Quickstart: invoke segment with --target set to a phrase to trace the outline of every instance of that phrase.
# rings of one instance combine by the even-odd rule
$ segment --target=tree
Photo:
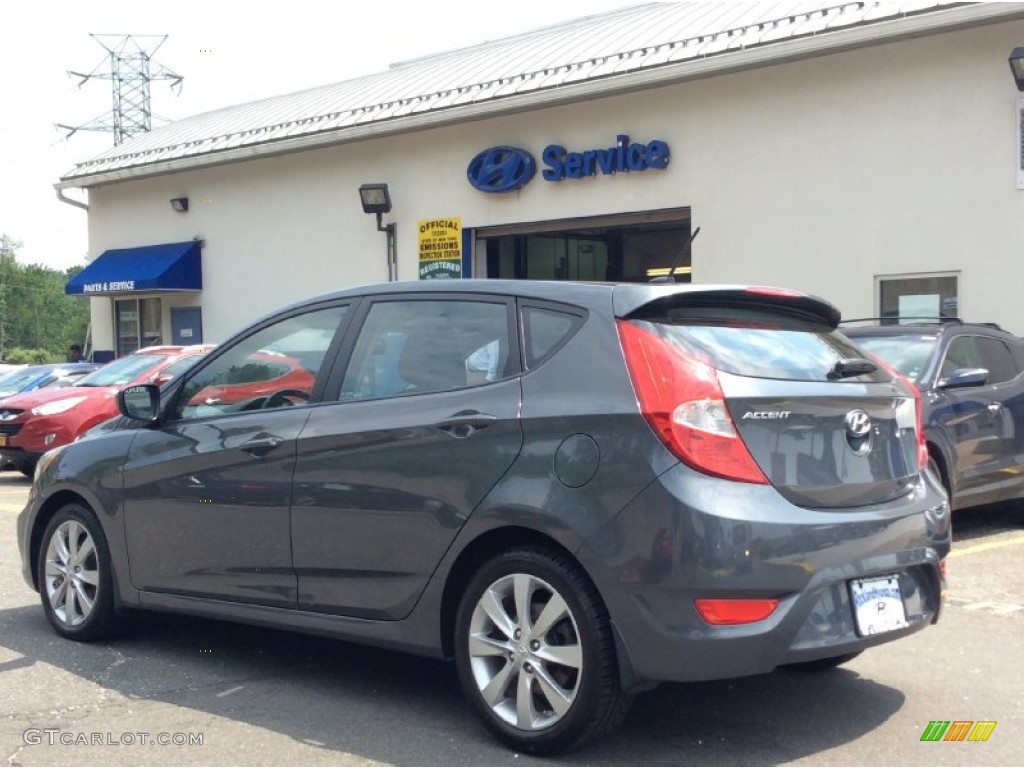
[[[9,352],[18,349],[17,356],[33,360],[44,359],[49,362],[64,361],[69,343],[83,343],[89,320],[89,302],[65,294],[64,286],[82,267],[58,270],[38,264],[24,265],[18,262],[16,253],[21,244],[5,234],[0,236],[0,360],[6,360]]]

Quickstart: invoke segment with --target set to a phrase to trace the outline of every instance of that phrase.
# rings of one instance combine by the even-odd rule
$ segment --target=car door
[[[961,497],[985,493],[985,487],[991,482],[992,464],[999,452],[1000,437],[999,404],[994,395],[990,380],[985,385],[946,389],[940,385],[943,380],[959,369],[985,367],[975,335],[962,334],[953,337],[948,344],[939,373],[939,398],[933,405],[933,417],[941,424],[944,431],[950,438],[956,453],[957,492]]]
[[[521,449],[519,362],[512,301],[501,297],[430,295],[383,297],[364,306],[358,329],[339,357],[348,362],[333,375],[329,387],[338,400],[314,409],[302,433],[297,456],[291,532],[301,609],[369,618],[398,620],[409,613],[439,561],[470,514],[511,465]]]
[[[132,583],[137,589],[294,608],[297,581],[292,565],[289,520],[297,440],[324,385],[316,386],[343,321],[348,307],[337,305],[296,312],[263,324],[183,374],[158,427],[141,431],[131,446],[124,466],[124,513]],[[286,369],[288,386],[282,390],[269,390]]]
[[[977,336],[976,342],[981,358],[981,366],[990,371],[985,394],[990,400],[985,404],[993,419],[993,439],[984,456],[983,470],[987,485],[1002,498],[1017,498],[1024,487],[1024,456],[1020,452],[1021,433],[1024,422],[1024,378],[1008,346],[997,337]]]

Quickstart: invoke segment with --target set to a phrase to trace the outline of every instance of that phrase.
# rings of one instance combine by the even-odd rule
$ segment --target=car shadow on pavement
[[[1019,531],[1024,525],[1024,500],[1017,500],[957,510],[953,514],[953,546],[966,543],[972,540],[989,537],[995,532],[1008,531]]]
[[[326,639],[194,618],[140,614],[127,635],[115,641],[86,645],[61,640],[52,633],[38,605],[0,610],[0,643],[17,657],[0,666],[0,687],[48,690],[47,676],[77,675],[76,689],[99,690],[101,703],[128,699],[131,712],[144,712],[141,700],[188,708],[184,719],[207,732],[205,744],[216,742],[219,718],[280,734],[307,745],[338,754],[345,753],[397,765],[767,765],[793,761],[859,739],[892,716],[904,703],[904,694],[843,668],[819,674],[783,670],[771,675],[712,683],[666,685],[640,696],[620,730],[586,750],[546,760],[517,755],[496,743],[476,720],[460,690],[452,664]],[[9,720],[25,723],[21,713],[46,711],[46,700],[10,709]],[[93,729],[112,730],[100,710],[84,721]],[[262,762],[289,764],[287,755],[263,754]],[[122,729],[136,728],[128,720],[114,720]],[[168,752],[153,756],[167,762]]]

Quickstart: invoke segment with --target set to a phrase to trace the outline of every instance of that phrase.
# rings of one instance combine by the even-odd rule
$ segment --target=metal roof
[[[851,2],[836,4],[809,2],[718,2],[648,3],[551,26],[511,37],[394,65],[389,71],[196,115],[143,134],[71,169],[57,187],[78,187],[253,156],[359,139],[424,125],[426,116],[444,121],[464,120],[469,107],[520,109],[632,87],[643,74],[671,75],[683,80],[687,65],[717,61],[760,50],[772,51],[813,38],[817,53],[844,46],[842,33],[869,27],[872,40],[888,38],[884,28],[927,16],[938,30],[945,24],[985,23],[977,13],[966,17],[963,12],[989,5],[987,20],[1024,13],[1023,4],[975,3],[940,2]],[[764,56],[747,67],[770,60]],[[591,86],[584,96],[579,86]]]

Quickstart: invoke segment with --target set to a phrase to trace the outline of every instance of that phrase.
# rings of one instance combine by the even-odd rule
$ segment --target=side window
[[[947,349],[940,373],[941,378],[947,377],[959,368],[977,368],[982,367],[981,359],[975,344],[975,338],[970,336],[956,336],[951,341]]]
[[[504,302],[452,300],[424,300],[380,301],[372,305],[357,339],[342,385],[341,400],[356,400],[394,396],[403,394],[450,390],[487,384],[509,375],[510,340],[508,330],[508,308]]]
[[[208,364],[185,378],[172,417],[178,419],[203,418],[237,412],[302,405],[308,402],[328,349],[348,307],[338,306],[305,313],[284,319],[253,333],[219,355]]]
[[[582,323],[583,318],[576,314],[544,307],[524,306],[522,310],[526,368],[534,368],[550,355],[565,341],[569,338]]]
[[[981,366],[989,370],[988,384],[995,384],[1009,381],[1015,377],[1019,372],[1010,352],[1006,345],[999,339],[987,337],[977,337],[976,341],[981,358]]]

